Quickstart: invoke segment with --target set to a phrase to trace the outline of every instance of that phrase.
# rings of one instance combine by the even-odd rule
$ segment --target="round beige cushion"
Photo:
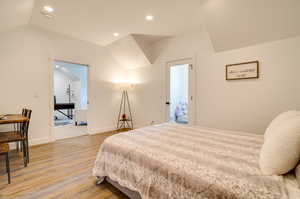
[[[289,119],[287,119],[281,122],[280,124],[273,128],[271,132],[272,136],[269,136],[265,141],[263,145],[261,150],[259,163],[262,173],[266,175],[279,175],[284,174],[295,168],[299,162],[300,158],[300,116],[296,116]]]
[[[269,125],[265,132],[264,137],[266,140],[270,135],[271,133],[272,135],[273,130],[277,128],[276,127],[280,125],[283,121],[290,119],[297,116],[300,116],[300,111],[291,110],[293,111],[289,111],[282,113],[279,115],[274,119],[272,121]]]

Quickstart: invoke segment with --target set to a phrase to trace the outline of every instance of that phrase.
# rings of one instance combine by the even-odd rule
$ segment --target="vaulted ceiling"
[[[239,48],[265,42],[277,40],[300,35],[300,0],[207,0],[203,6],[202,4],[201,11],[202,15],[205,19],[205,24],[210,36],[216,51],[221,51]]]
[[[199,19],[195,17],[203,0],[119,0],[36,0],[32,16],[30,23],[47,29],[65,34],[70,36],[102,45],[107,45],[120,38],[113,36],[114,31],[120,33],[120,37],[123,37],[133,33],[138,34],[163,35],[176,35],[194,29],[200,25]],[[41,8],[46,4],[50,5],[55,9],[54,17],[49,20],[40,14]],[[151,22],[145,20],[145,15],[152,15],[156,18]]]
[[[28,24],[30,20],[31,15],[34,4],[34,0],[0,0],[0,32],[20,26],[23,26]]]
[[[129,34],[145,36],[135,36],[135,40],[142,45],[142,39],[150,35],[154,38],[159,37],[178,35],[192,30],[204,28],[208,31],[213,45],[216,51],[223,51],[242,47],[264,42],[276,40],[300,35],[300,0],[34,0],[0,0],[0,32],[11,28],[28,24],[34,25],[79,39],[102,45],[109,45],[122,38],[126,38]],[[44,5],[50,5],[55,9],[53,18],[49,19],[39,13]],[[151,22],[145,20],[146,14],[151,14],[156,18]],[[120,37],[113,37],[114,32],[120,33]]]

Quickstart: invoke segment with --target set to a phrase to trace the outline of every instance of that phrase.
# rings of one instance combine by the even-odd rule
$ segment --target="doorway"
[[[55,61],[53,65],[53,84],[54,112],[53,116],[54,130],[54,135],[55,139],[62,139],[66,138],[79,136],[87,134],[87,129],[88,93],[88,66],[84,65],[61,61]]]
[[[167,122],[182,124],[194,124],[194,112],[195,114],[194,108],[195,104],[194,103],[194,83],[193,68],[192,59],[180,60],[182,61],[171,62],[167,64],[167,99],[166,103],[167,111],[166,110],[167,116]]]

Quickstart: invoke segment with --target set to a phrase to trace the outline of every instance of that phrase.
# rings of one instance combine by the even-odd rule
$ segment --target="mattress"
[[[140,194],[143,199],[220,199],[292,199],[300,198],[298,187],[290,173],[288,178],[285,176],[265,176],[261,174],[258,164],[259,153],[263,142],[263,136],[259,135],[197,127],[195,126],[172,124],[167,123],[159,125],[151,126],[112,136],[107,138],[102,145],[96,159],[93,171],[94,176],[101,178],[108,177],[122,186]]]

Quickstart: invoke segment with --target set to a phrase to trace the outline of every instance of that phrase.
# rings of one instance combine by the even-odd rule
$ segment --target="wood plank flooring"
[[[92,174],[92,170],[96,156],[100,146],[105,138],[119,132],[109,132],[107,133],[60,140],[53,143],[31,147],[30,151],[31,153],[30,163],[27,168],[24,168],[22,157],[22,153],[18,153],[14,151],[10,152],[11,166],[12,184],[8,185],[4,162],[2,156],[0,163],[0,199],[9,199],[13,198],[28,199],[103,199],[126,199],[128,198],[111,185],[107,183],[99,185],[95,185],[96,179]]]

